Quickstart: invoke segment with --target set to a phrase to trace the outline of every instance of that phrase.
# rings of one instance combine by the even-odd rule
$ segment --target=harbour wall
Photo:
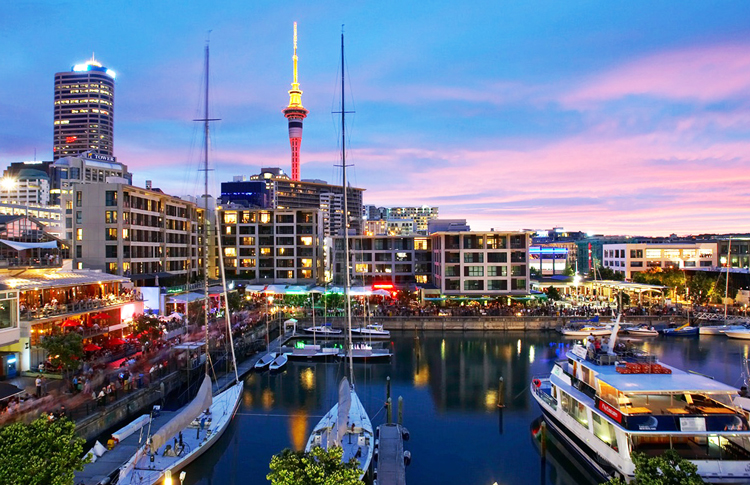
[[[543,316],[468,316],[464,317],[458,316],[445,317],[441,316],[393,316],[391,317],[373,317],[370,321],[382,324],[386,330],[426,330],[449,331],[541,331],[552,330],[562,327],[571,322],[585,320],[580,316],[563,316],[559,317]],[[686,323],[685,317],[662,315],[628,316],[624,321],[631,323],[639,323],[651,325],[664,325],[671,322],[681,324]],[[333,326],[343,328],[347,324],[343,316],[325,319]],[[312,325],[312,319],[304,319],[299,321],[297,325],[298,329]],[[353,319],[353,325],[359,325],[359,319]]]
[[[76,422],[76,430],[77,434],[87,440],[92,440],[105,431],[127,420],[131,420],[141,414],[150,412],[150,406],[161,401],[164,396],[180,387],[180,372],[173,372],[160,381],[146,388],[139,389],[125,399],[118,401],[103,408],[101,412],[90,415]],[[96,406],[96,402],[92,401],[91,406]]]

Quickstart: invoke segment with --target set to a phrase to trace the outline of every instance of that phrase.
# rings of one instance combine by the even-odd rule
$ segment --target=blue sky
[[[148,179],[172,194],[198,193],[200,132],[191,120],[200,116],[203,47],[208,29],[211,33],[211,114],[223,119],[213,127],[212,148],[215,182],[258,172],[260,166],[279,166],[290,172],[290,152],[283,110],[291,80],[292,23],[298,21],[300,82],[307,115],[302,144],[302,178],[338,180],[338,122],[330,112],[338,108],[340,26],[345,23],[349,101],[357,111],[348,124],[352,183],[367,189],[364,202],[380,205],[438,205],[442,216],[468,218],[474,229],[564,228],[608,233],[654,234],[746,231],[750,224],[750,102],[750,2],[601,2],[547,1],[402,2],[136,1],[127,2],[5,1],[0,19],[0,165],[27,159],[51,159],[53,75],[96,54],[97,59],[117,72],[114,155],[131,167],[138,185]]]

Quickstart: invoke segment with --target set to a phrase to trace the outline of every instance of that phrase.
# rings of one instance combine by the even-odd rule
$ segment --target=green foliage
[[[596,270],[596,274],[598,278],[603,280],[622,281],[624,280],[624,273],[619,271],[615,271],[609,268],[604,267],[600,265]]]
[[[702,271],[696,271],[690,279],[687,284],[691,301],[694,303],[702,305],[708,303],[716,291],[717,279]]]
[[[48,352],[52,365],[56,367],[61,366],[64,372],[79,368],[80,360],[84,355],[83,346],[83,339],[81,335],[76,332],[62,332],[58,331],[46,336],[41,340],[39,345]]]
[[[534,267],[530,267],[529,269],[530,277],[532,278],[539,279],[541,276],[541,272],[540,274],[539,270]]]
[[[243,298],[238,291],[232,291],[227,293],[227,298],[228,302],[230,311],[232,314],[236,312],[241,310],[244,304]]]
[[[320,447],[314,447],[311,452],[295,451],[286,448],[279,454],[273,456],[270,465],[271,472],[265,477],[274,485],[359,485],[364,484],[359,478],[360,473],[357,460],[353,458],[347,463],[342,463],[343,451],[342,447],[333,447],[327,451]]]
[[[159,329],[160,323],[157,317],[149,314],[141,314],[134,317],[132,327],[134,334],[139,335],[139,340],[144,343],[158,336],[160,331]]]
[[[29,424],[16,423],[0,428],[0,483],[23,485],[72,485],[74,481],[74,471],[80,471],[90,460],[89,456],[81,458],[85,440],[75,435],[75,423],[65,418],[49,421],[46,414]]]
[[[684,294],[687,287],[685,273],[681,270],[677,268],[668,268],[664,270],[660,268],[654,268],[646,272],[635,272],[632,277],[633,281],[637,283],[657,285],[666,287],[671,291],[675,292],[674,296],[680,295]]]
[[[573,276],[575,275],[575,271],[574,268],[567,264],[566,265],[563,271],[563,275],[568,276]]]
[[[689,461],[682,458],[673,450],[668,450],[660,456],[649,457],[641,453],[633,453],[632,458],[635,465],[635,485],[701,485],[705,483],[697,472],[697,466]],[[622,479],[617,478],[608,480],[605,485],[626,485]]]
[[[546,287],[545,293],[546,291],[547,297],[551,300],[561,300],[562,298],[557,288],[551,286],[547,288]]]

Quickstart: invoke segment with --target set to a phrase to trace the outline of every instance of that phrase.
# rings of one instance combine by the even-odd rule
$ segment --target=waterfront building
[[[62,212],[60,206],[41,206],[32,204],[24,205],[0,201],[0,216],[6,216],[10,215],[17,216],[26,216],[32,218],[43,225],[45,232],[59,239],[65,239],[64,224],[62,218]]]
[[[54,80],[54,124],[53,155],[54,161],[59,158],[92,150],[103,156],[113,156],[114,98],[115,72],[103,66],[92,56],[90,60],[72,67],[71,72],[56,72]]]
[[[15,267],[24,268],[28,266],[59,266],[62,259],[69,258],[69,247],[68,243],[49,233],[45,225],[32,217],[25,215],[0,215],[0,268]]]
[[[39,346],[41,339],[53,332],[78,332],[84,337],[84,345],[92,344],[104,347],[109,337],[121,337],[130,333],[128,327],[134,314],[143,313],[142,303],[137,293],[129,288],[129,279],[94,271],[84,271],[59,268],[36,268],[30,267],[21,273],[16,269],[0,269],[0,355],[9,354],[17,359],[17,369],[21,371],[36,370],[39,363],[47,360],[47,352]]]
[[[424,205],[415,207],[377,207],[373,205],[368,205],[363,207],[363,218],[367,221],[394,221],[394,226],[396,221],[409,221],[413,224],[412,231],[419,234],[426,235],[428,232],[429,222],[438,218],[439,214],[439,208]]]
[[[105,183],[109,177],[114,177],[124,179],[132,186],[132,175],[125,164],[116,161],[115,157],[100,155],[92,151],[88,151],[75,156],[63,157],[56,160],[49,168],[52,185],[51,193],[52,203],[59,204],[62,196],[70,194],[73,184],[92,183]]]
[[[130,185],[124,180],[109,178],[109,182],[75,184],[72,191],[65,200],[66,216],[71,218],[71,224],[74,267],[78,269],[97,269],[107,273],[130,277],[134,280],[145,281],[173,277],[185,281],[195,278],[202,274],[202,229],[204,209],[192,202],[168,195],[157,189],[141,188]]]
[[[384,220],[366,220],[364,230],[365,234],[372,235],[399,235],[404,236],[418,233],[415,229],[416,225],[414,221],[410,219],[392,219]]]
[[[303,121],[306,117],[309,111],[302,106],[301,98],[302,92],[298,81],[297,70],[298,59],[297,54],[297,23],[294,21],[294,31],[293,42],[294,46],[293,61],[293,76],[292,89],[288,91],[290,98],[289,104],[283,111],[284,115],[288,121],[288,126],[292,160],[291,159],[292,175],[292,181],[300,182],[300,150],[303,128]]]
[[[443,296],[481,296],[518,295],[528,294],[530,289],[529,270],[529,234],[525,232],[472,231],[468,232],[437,232],[431,234],[433,258],[433,282]]]
[[[729,253],[730,239],[728,236],[722,236],[717,238],[717,248],[719,266],[732,268],[733,272],[741,272],[746,273],[750,272],[750,236],[746,235],[733,235],[731,238],[731,257]]]
[[[428,221],[428,235],[437,232],[467,232],[471,231],[466,219],[436,219]]]
[[[577,265],[577,244],[573,241],[560,241],[532,245],[529,249],[529,261],[530,267],[536,269],[540,275],[552,275],[563,274],[567,267],[574,272]]]
[[[262,168],[260,173],[246,178],[236,176],[232,182],[222,182],[220,204],[234,203],[252,209],[288,209],[303,208],[318,209],[322,211],[325,224],[325,236],[338,235],[342,229],[343,201],[343,188],[339,185],[331,185],[321,180],[310,180],[294,181],[278,167]],[[349,224],[350,232],[361,233],[362,227],[361,213],[363,189],[348,186],[347,192],[349,215]]]
[[[50,198],[50,177],[44,171],[31,168],[26,168],[16,172],[14,175],[9,175],[7,169],[0,183],[0,202],[14,204],[44,206],[48,205]]]
[[[369,286],[379,284],[389,284],[399,288],[405,288],[416,284],[424,286],[432,285],[432,239],[426,236],[357,235],[349,237],[350,251],[350,264],[353,269],[353,285]],[[344,236],[332,237],[332,276],[334,285],[345,285],[345,269]]]
[[[251,284],[285,284],[302,285],[322,283],[324,277],[323,254],[323,232],[321,212],[317,209],[249,209],[233,206],[217,208],[221,225],[220,229],[225,271],[228,277],[245,281]]]
[[[717,242],[679,242],[665,243],[660,242],[656,243],[631,243],[603,244],[603,267],[624,273],[626,279],[631,279],[635,272],[644,272],[657,268],[666,269],[670,268],[683,269],[716,268],[719,263]]]

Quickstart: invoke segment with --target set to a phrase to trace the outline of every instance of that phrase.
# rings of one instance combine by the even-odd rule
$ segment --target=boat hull
[[[667,337],[693,337],[699,335],[699,331],[697,327],[693,327],[685,329],[663,329],[663,335]]]
[[[241,400],[244,383],[240,381],[216,396],[211,407],[212,413],[215,411],[214,406],[220,401],[227,412],[221,418],[221,423],[217,418],[217,425],[207,437],[195,446],[191,447],[189,452],[183,456],[173,457],[176,459],[167,461],[162,455],[157,455],[157,461],[150,462],[149,457],[142,448],[137,451],[135,456],[123,467],[128,469],[133,462],[135,466],[118,481],[118,485],[154,485],[163,483],[165,472],[169,470],[174,475],[198,458],[221,438],[238,410]],[[185,429],[185,434],[191,433],[193,429]]]
[[[574,337],[578,338],[583,337],[588,337],[589,335],[600,336],[607,336],[611,334],[612,330],[607,328],[598,328],[596,329],[582,330],[562,329],[561,332],[564,336],[569,337]]]
[[[727,336],[727,337],[737,339],[750,340],[750,330],[737,330],[733,331],[727,331],[723,334]]]
[[[636,329],[631,329],[627,331],[628,336],[641,337],[656,337],[660,334],[657,330],[653,330],[647,329],[648,330]]]

